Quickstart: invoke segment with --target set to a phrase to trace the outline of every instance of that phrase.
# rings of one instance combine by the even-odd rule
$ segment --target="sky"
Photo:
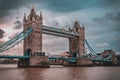
[[[68,27],[68,25],[72,28],[76,20],[79,21],[79,22],[82,27],[84,23],[85,28],[86,38],[89,43],[93,49],[97,52],[102,52],[105,50],[109,49],[113,49],[118,54],[120,54],[120,41],[119,43],[120,37],[120,8],[120,0],[0,0],[0,44],[1,44],[9,40],[16,35],[20,33],[23,29],[23,22],[22,24],[23,18],[25,12],[27,17],[30,13],[30,12],[32,5],[34,5],[36,12],[39,16],[40,12],[41,11],[42,11],[43,17],[43,24],[46,25],[58,28],[63,28],[64,26],[67,31]],[[43,35],[43,51],[49,52],[52,54],[58,54],[67,51],[69,51],[69,43],[67,38],[63,38],[49,35]],[[13,54],[17,55],[18,53],[21,54],[22,54],[23,47],[23,42],[20,43],[13,48],[1,54]],[[58,25],[55,24],[58,23]]]

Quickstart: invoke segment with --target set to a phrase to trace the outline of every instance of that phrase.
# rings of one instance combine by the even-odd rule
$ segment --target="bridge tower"
[[[40,16],[36,14],[34,7],[32,7],[31,11],[28,17],[27,18],[26,20],[26,15],[24,15],[23,23],[24,29],[24,31],[28,30],[28,28],[32,27],[33,31],[32,32],[28,37],[24,39],[24,53],[27,49],[31,49],[32,53],[42,51],[42,25],[43,21],[42,14],[40,11]]]
[[[82,66],[81,65],[83,66],[88,65],[93,65],[93,64],[89,58],[85,58],[81,56],[85,54],[85,29],[83,24],[82,28],[77,20],[74,24],[74,25],[71,31],[75,33],[79,33],[80,36],[78,37],[73,37],[69,38],[69,43],[70,53],[71,51],[73,58],[74,56],[78,58],[77,59],[76,65],[80,66],[78,65]],[[69,66],[69,63],[68,64]]]
[[[24,28],[24,31],[29,30],[27,29],[32,28],[32,31],[29,36],[24,39],[24,54],[25,56],[27,52],[27,55],[29,51],[29,56],[31,57],[27,60],[22,59],[19,61],[25,64],[21,64],[20,67],[28,66],[39,67],[37,66],[41,67],[42,65],[42,63],[44,63],[44,67],[49,66],[49,64],[47,64],[48,60],[48,57],[44,55],[46,54],[42,52],[42,29],[43,23],[42,12],[40,12],[40,15],[38,15],[36,14],[34,6],[33,5],[30,13],[26,19],[26,15],[24,14],[23,24]]]
[[[85,37],[85,31],[84,26],[83,24],[82,28],[77,20],[74,24],[73,29],[72,27],[72,32],[77,33],[79,33],[80,37],[73,37],[69,38],[69,44],[70,52],[73,54],[77,54],[79,58],[82,54],[86,53],[85,52],[85,43],[84,45]]]

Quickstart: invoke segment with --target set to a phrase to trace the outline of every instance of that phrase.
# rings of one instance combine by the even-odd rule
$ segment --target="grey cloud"
[[[35,0],[33,1],[34,0],[0,0],[0,23],[2,23],[6,21],[5,18],[11,15],[10,11],[12,10],[16,10],[17,13],[17,9],[18,11],[21,7],[25,6],[26,8],[27,4],[29,4],[35,1]],[[36,1],[40,1],[38,0],[36,0]]]
[[[51,0],[43,0],[42,2],[46,4],[47,5],[46,8],[50,9],[57,12],[67,12],[65,13],[70,12],[80,10],[93,7],[97,7],[99,5],[100,6],[102,3],[102,1],[98,0],[62,0],[58,1],[56,0],[49,1]],[[92,5],[94,4],[98,4],[98,5]]]
[[[46,8],[50,9],[54,11],[61,12],[69,12],[78,10],[82,10],[88,8],[114,8],[115,11],[119,10],[120,5],[118,4],[120,4],[120,0],[59,0],[61,1],[54,0],[50,1],[52,0],[42,0],[44,1],[40,1],[46,4]]]
[[[0,39],[3,38],[4,32],[5,34],[4,30],[0,29]]]
[[[0,17],[2,17],[8,15],[9,15],[9,11],[15,9],[19,9],[21,7],[26,7],[30,8],[31,7],[27,5],[29,4],[33,4],[34,6],[35,3],[39,3],[43,1],[39,0],[0,0]]]
[[[101,28],[100,32],[101,30],[101,33],[105,33],[102,35],[105,35],[100,37],[100,34],[99,37],[100,39],[95,43],[104,43],[105,42],[110,44],[112,46],[106,47],[103,48],[111,48],[116,51],[119,51],[120,53],[120,48],[119,50],[120,44],[120,35],[119,37],[120,31],[120,12],[116,13],[107,13],[102,17],[98,18],[94,18],[93,20],[96,24],[97,23],[98,26],[96,27]]]
[[[82,10],[80,9],[92,7],[95,5],[92,5],[100,0],[93,1],[87,0],[86,1],[82,0],[74,0],[76,1],[70,0],[59,0],[61,1],[54,0],[50,1],[52,0],[0,0],[0,18],[3,18],[10,15],[10,14],[9,12],[14,9],[17,9],[15,10],[20,9],[18,8],[25,6],[23,7],[27,7],[30,8],[29,4],[35,4],[39,7],[41,7],[41,5],[45,7],[43,8],[46,8],[50,10],[61,12],[68,12],[78,10]]]
[[[115,20],[118,22],[120,22],[120,12],[116,15]]]
[[[22,22],[19,20],[18,20],[14,22],[15,26],[14,29],[21,29],[22,27]]]
[[[44,35],[43,40],[43,50],[47,50],[48,51],[53,53],[51,54],[54,54],[59,53],[57,54],[64,52],[65,51],[69,51],[69,44],[68,39],[64,38],[59,37],[61,38],[54,36],[48,35]]]
[[[100,23],[104,23],[105,21],[105,23],[109,21],[112,21],[114,19],[114,15],[112,13],[108,13],[103,16],[104,17],[98,18],[94,18],[93,21]]]
[[[119,32],[120,30],[120,12],[116,13],[112,14],[114,13],[106,13],[103,17],[99,18],[94,18],[93,21],[100,25],[102,25],[100,26],[104,28],[106,25],[107,28],[105,29],[109,28],[109,30],[114,31],[115,31]]]
[[[86,8],[97,7],[102,7],[103,5],[105,6],[109,6],[110,4],[114,4],[110,7],[114,7],[117,2],[117,5],[120,1],[118,0],[109,0],[111,1],[107,0],[93,0],[95,1],[91,0],[93,1],[89,0],[74,0],[76,1],[72,0],[59,0],[61,1],[54,0],[50,1],[52,0],[0,0],[0,18],[3,20],[0,20],[0,22],[3,22],[4,21],[4,17],[6,17],[10,15],[10,11],[12,10],[16,10],[21,8],[22,7],[28,7],[30,8],[29,4],[32,4],[30,5],[34,4],[38,6],[40,9],[41,7],[41,5],[50,10],[61,12],[69,12],[77,10],[81,10]],[[94,4],[96,5],[93,5]]]
[[[0,13],[0,17],[2,17],[8,15],[9,15],[9,11],[13,9],[18,9],[22,6],[26,6],[27,8],[27,4],[34,4],[38,3],[39,5],[37,6],[42,6],[39,4],[43,3],[44,4],[46,8],[56,11],[63,12],[68,12],[72,11],[79,10],[86,8],[95,7],[100,7],[104,5],[105,6],[109,6],[109,5],[113,7],[117,5],[115,4],[119,4],[120,2],[119,0],[97,0],[93,1],[89,0],[74,0],[76,1],[72,0],[59,0],[61,1],[54,0],[50,1],[52,0],[0,0],[0,8],[1,12]],[[93,4],[97,4],[98,5],[93,5]]]
[[[103,0],[105,1],[105,5],[112,6],[112,7],[116,7],[120,6],[119,3],[120,5],[120,0]]]
[[[4,17],[9,15],[9,11],[13,9],[17,9],[19,7],[23,4],[25,3],[23,1],[25,0],[0,0],[0,17]]]

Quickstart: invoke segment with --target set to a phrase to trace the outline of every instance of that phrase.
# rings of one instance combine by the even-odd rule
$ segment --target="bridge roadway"
[[[27,59],[31,56],[17,56],[5,55],[1,55],[0,58],[3,58],[14,59],[12,58],[17,59]]]
[[[56,28],[43,25],[42,30],[43,33],[45,34],[57,36],[64,37],[68,37],[66,38],[72,37],[79,36],[79,33],[75,33],[65,30]]]
[[[29,56],[17,56],[5,55],[1,55],[0,58],[1,58],[14,59],[12,58],[17,59],[29,59],[31,57]],[[62,60],[70,62],[76,62],[77,60],[77,58],[65,58],[59,57],[61,58],[53,57],[49,57],[49,60]],[[94,62],[111,62],[113,61],[108,59],[104,58],[106,59],[102,58],[92,58],[94,59],[90,59]]]
[[[31,57],[29,56],[18,56],[6,55],[1,55],[0,58],[1,58],[14,59],[12,58],[17,59],[29,59]],[[49,57],[49,60],[62,60],[70,62],[76,62],[76,58],[60,58],[62,57],[58,58],[54,57]]]

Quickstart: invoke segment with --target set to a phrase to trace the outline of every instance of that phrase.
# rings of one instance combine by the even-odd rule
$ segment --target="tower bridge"
[[[89,48],[91,52],[93,52],[92,54],[96,56],[95,51],[90,47],[88,43],[85,39],[85,30],[84,26],[81,27],[78,21],[75,22],[73,28],[70,30],[69,31],[52,27],[43,25],[43,20],[42,13],[39,15],[36,14],[35,9],[33,6],[30,13],[26,18],[26,15],[24,15],[23,22],[24,31],[22,32],[18,35],[9,41],[5,43],[0,45],[0,52],[3,52],[11,48],[16,45],[21,41],[24,40],[24,56],[0,56],[0,58],[18,58],[19,60],[18,66],[21,67],[26,67],[31,66],[31,67],[35,66],[40,67],[40,66],[45,67],[49,67],[49,60],[52,60],[57,59],[66,61],[66,63],[64,64],[69,65],[70,62],[74,63],[76,65],[84,65],[91,64],[91,59],[90,59],[86,58],[81,58],[84,53],[85,55],[85,42]],[[42,50],[42,34],[45,34],[57,36],[64,37],[69,39],[69,51],[73,57],[74,58],[52,58],[44,55],[46,54],[42,51]],[[96,59],[92,59],[92,60],[96,61],[95,60],[99,61]],[[101,60],[103,60],[102,57]]]
[[[85,53],[85,46],[84,42],[85,38],[85,31],[84,27],[81,27],[78,21],[76,21],[73,27],[70,31],[62,30],[64,29],[59,29],[43,25],[43,20],[42,13],[39,14],[41,15],[37,15],[35,11],[35,10],[34,6],[31,10],[31,11],[27,18],[26,19],[26,15],[24,15],[23,23],[24,29],[24,31],[28,30],[29,27],[33,28],[32,29],[32,31],[29,36],[24,39],[24,52],[29,49],[31,50],[31,53],[32,55],[36,52],[41,52],[42,50],[42,34],[47,34],[57,36],[68,38],[69,38],[69,49],[71,53],[72,51],[72,54],[76,54],[77,56],[77,53],[80,58],[81,54]],[[30,65],[38,65],[37,63],[41,62],[41,60],[46,60],[47,62],[47,57],[42,57],[44,56],[40,57],[42,56],[38,57],[33,56],[31,57],[30,58]]]

